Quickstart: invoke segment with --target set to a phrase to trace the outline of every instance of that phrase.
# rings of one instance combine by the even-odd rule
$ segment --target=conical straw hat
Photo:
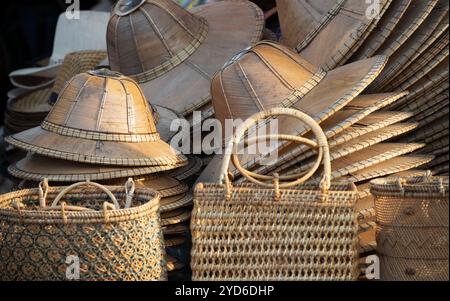
[[[151,103],[167,107],[184,116],[190,115],[194,111],[210,101],[210,81],[215,72],[236,53],[260,40],[264,24],[263,13],[256,5],[248,1],[239,0],[227,1],[198,6],[189,11],[182,8],[170,0],[129,1],[119,0],[114,9],[108,27],[107,41],[109,61],[111,68],[131,77],[138,82]]]
[[[448,134],[449,128],[449,115],[444,116],[430,124],[425,124],[417,130],[407,136],[402,140],[410,142],[417,141],[429,143],[438,139]]]
[[[433,160],[433,156],[407,155],[409,156],[401,156],[393,158],[367,168],[362,169],[340,179],[350,181],[355,183],[386,176],[419,167]]]
[[[57,22],[52,55],[48,66],[16,70],[9,75],[11,81],[16,87],[20,87],[28,89],[34,89],[45,86],[54,82],[58,69],[61,65],[66,55],[72,52],[84,50],[106,50],[106,31],[109,13],[105,12],[87,11],[80,11],[79,18],[67,18],[66,13],[61,13]]]
[[[436,103],[444,100],[448,97],[449,93],[447,84],[445,88],[444,86],[441,88],[432,90],[427,93],[426,97],[417,98],[405,104],[400,109],[407,111],[414,112],[412,113],[417,114],[427,109]],[[431,105],[428,104],[431,103]]]
[[[413,1],[405,13],[400,20],[399,23],[394,30],[376,52],[376,54],[382,54],[390,56],[397,51],[422,24],[427,18],[436,6],[439,8],[445,4],[446,0],[428,0],[426,1]]]
[[[359,0],[314,1],[300,0],[278,0],[277,3],[279,17],[283,36],[282,43],[294,49],[310,62],[327,70],[334,69],[343,58],[349,49],[353,47],[369,28],[373,21],[378,21],[365,15],[371,5]],[[380,8],[383,9],[392,1],[380,1]]]
[[[77,182],[89,180],[96,181],[104,181],[112,179],[135,177],[139,178],[139,176],[153,174],[158,172],[170,170],[182,165],[169,165],[134,167],[127,167],[109,166],[90,164],[64,160],[47,157],[29,153],[26,157],[8,167],[8,172],[17,178],[35,181],[39,182],[45,179],[54,182]],[[120,181],[120,185],[126,182]]]
[[[413,0],[399,0],[395,1],[392,1],[385,14],[381,18],[377,26],[364,41],[362,45],[354,55],[353,54],[352,60],[359,60],[371,57],[375,54],[376,51],[383,43],[388,37],[397,25],[400,20],[410,5]]]
[[[406,68],[400,72],[399,72],[397,76],[391,80],[382,89],[393,91],[408,79],[414,77],[416,73],[426,68],[428,70],[426,73],[435,67],[447,57],[449,53],[449,49],[448,36],[445,42],[445,39],[440,40],[424,53],[420,56],[412,63]]]
[[[106,49],[104,50],[88,50],[73,52],[70,53],[65,56],[61,66],[58,69],[50,98],[48,100],[51,105],[55,103],[58,98],[59,94],[70,79],[80,73],[83,73],[93,69],[107,56]]]
[[[66,85],[53,109],[40,126],[5,138],[7,142],[17,147],[42,155],[66,160],[96,164],[130,166],[144,166],[179,165],[186,161],[185,157],[176,153],[171,147],[160,139],[155,127],[150,108],[136,83],[130,79],[119,74],[103,69],[77,75]]]

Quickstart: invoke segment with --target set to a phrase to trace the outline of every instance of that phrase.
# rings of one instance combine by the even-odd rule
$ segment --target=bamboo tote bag
[[[159,218],[159,196],[155,190],[135,187],[133,180],[129,180],[125,186],[105,186],[92,182],[80,182],[67,187],[49,187],[46,181],[41,182],[38,189],[25,189],[0,196],[0,280],[5,281],[24,280],[28,281],[71,280],[91,281],[96,280],[108,281],[117,280],[124,281],[133,280],[166,280],[166,274],[164,245]]]
[[[198,184],[195,190],[194,207],[191,224],[193,244],[191,264],[194,280],[241,281],[249,280],[258,281],[289,280],[352,280],[357,278],[357,227],[355,205],[357,195],[355,186],[349,183],[339,185],[330,183],[331,169],[329,149],[324,133],[311,117],[297,110],[282,108],[277,108],[255,114],[239,128],[234,139],[228,146],[229,150],[225,156],[221,173],[222,184]],[[317,142],[302,137],[279,135],[280,139],[306,144],[318,150],[318,159],[312,170],[304,175],[296,175],[296,181],[291,177],[257,175],[243,169],[238,160],[237,153],[238,145],[246,130],[258,120],[277,116],[288,116],[295,117],[309,126],[317,138]],[[252,183],[235,185],[230,182],[227,175],[230,156],[236,168]],[[324,175],[320,184],[302,184],[312,176],[320,167],[322,162],[324,167]],[[257,138],[268,139],[269,135]],[[295,181],[286,183],[289,179]]]

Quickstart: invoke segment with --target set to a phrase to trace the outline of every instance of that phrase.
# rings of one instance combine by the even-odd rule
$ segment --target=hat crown
[[[102,69],[76,75],[68,82],[61,92],[56,103],[44,121],[46,128],[50,125],[60,128],[105,134],[134,135],[143,135],[157,133],[149,105],[136,82],[116,72]]]
[[[322,79],[325,74],[321,69],[310,64],[288,48],[271,42],[264,41],[257,44],[252,48],[229,63],[215,75],[212,81],[212,98],[216,116],[224,125],[224,120],[229,118],[245,120],[255,113],[291,102],[295,102],[310,90]]]
[[[186,59],[200,44],[202,40],[206,35],[207,25],[205,20],[192,14],[171,0],[129,0],[127,1],[119,1],[114,9],[108,25],[107,36],[107,46],[109,61],[111,68],[140,81],[150,80],[165,73]]]

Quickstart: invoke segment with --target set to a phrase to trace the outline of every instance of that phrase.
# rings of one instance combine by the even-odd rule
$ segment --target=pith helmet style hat
[[[324,0],[277,0],[277,4],[282,33],[282,43],[294,49],[310,62],[329,70],[335,68],[338,64],[371,27],[371,23],[378,20],[374,18],[367,17],[367,11],[370,11],[370,4],[365,1],[355,0],[336,0],[332,1]],[[391,1],[384,0],[380,2],[380,10],[385,10]]]
[[[210,101],[210,81],[215,72],[236,53],[260,40],[264,23],[263,12],[254,4],[245,0],[228,0],[199,6],[187,11],[171,0],[137,0],[129,1],[119,0],[114,9],[109,22],[107,36],[109,63],[112,69],[131,77],[139,83],[149,101],[153,104],[167,107],[184,116],[188,115]]]
[[[12,84],[18,87],[29,89],[33,89],[47,85],[55,80],[58,68],[60,67],[66,55],[72,52],[84,50],[106,50],[106,30],[109,17],[109,13],[105,12],[89,11],[80,11],[80,19],[74,19],[67,18],[66,14],[62,13],[59,17],[56,28],[53,48],[53,52],[48,65],[43,67],[27,68],[14,71],[9,75]]]
[[[211,86],[215,116],[224,124],[226,118],[240,119],[245,120],[255,113],[275,107],[291,107],[303,111],[317,120],[321,121],[346,105],[369,85],[382,70],[386,61],[386,57],[380,56],[356,62],[327,72],[309,62],[283,45],[272,42],[262,41],[243,53],[214,76]]]
[[[146,166],[177,165],[185,162],[186,158],[182,155],[177,154],[169,145],[161,140],[157,132],[150,107],[136,82],[118,73],[101,69],[80,74],[72,78],[62,91],[58,100],[44,121],[41,126],[7,137],[6,141],[15,146],[45,156],[73,161],[97,164],[128,166]]]

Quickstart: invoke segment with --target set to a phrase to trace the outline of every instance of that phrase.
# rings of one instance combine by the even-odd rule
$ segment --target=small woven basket
[[[358,229],[355,206],[357,195],[355,186],[349,183],[338,185],[330,183],[330,158],[328,145],[324,133],[312,118],[297,110],[277,108],[254,115],[240,129],[228,148],[233,147],[233,155],[225,155],[221,173],[223,184],[198,184],[195,191],[193,213],[191,227],[193,244],[191,264],[194,280],[242,281],[247,280],[261,281],[280,280],[352,280],[357,278],[357,233]],[[282,136],[283,139],[306,144],[317,149],[320,156],[311,171],[302,176],[298,175],[294,178],[277,176],[265,176],[252,173],[242,168],[237,157],[237,146],[244,133],[255,121],[274,116],[288,116],[297,118],[309,125],[318,138],[318,142],[296,136]],[[232,185],[227,175],[231,157],[237,169],[252,183],[246,184]],[[325,167],[324,179],[320,183],[304,184],[321,165],[322,161]],[[267,140],[268,136],[258,137]]]
[[[26,189],[0,196],[0,280],[76,280],[89,281],[100,280],[104,281],[166,280],[165,254],[159,216],[159,195],[153,190],[134,187],[134,182],[130,179],[124,187],[114,186],[106,187],[93,182],[84,182],[65,187],[48,187],[47,181],[40,182],[38,189]],[[47,207],[48,201],[52,201],[51,205]]]
[[[430,280],[449,280],[448,264],[449,252],[449,182],[448,177],[432,177],[430,173],[425,176],[406,178],[396,178],[378,179],[371,182],[371,192],[375,197],[375,203],[377,222],[377,250],[381,258],[381,276],[383,280],[415,280],[419,281]]]

